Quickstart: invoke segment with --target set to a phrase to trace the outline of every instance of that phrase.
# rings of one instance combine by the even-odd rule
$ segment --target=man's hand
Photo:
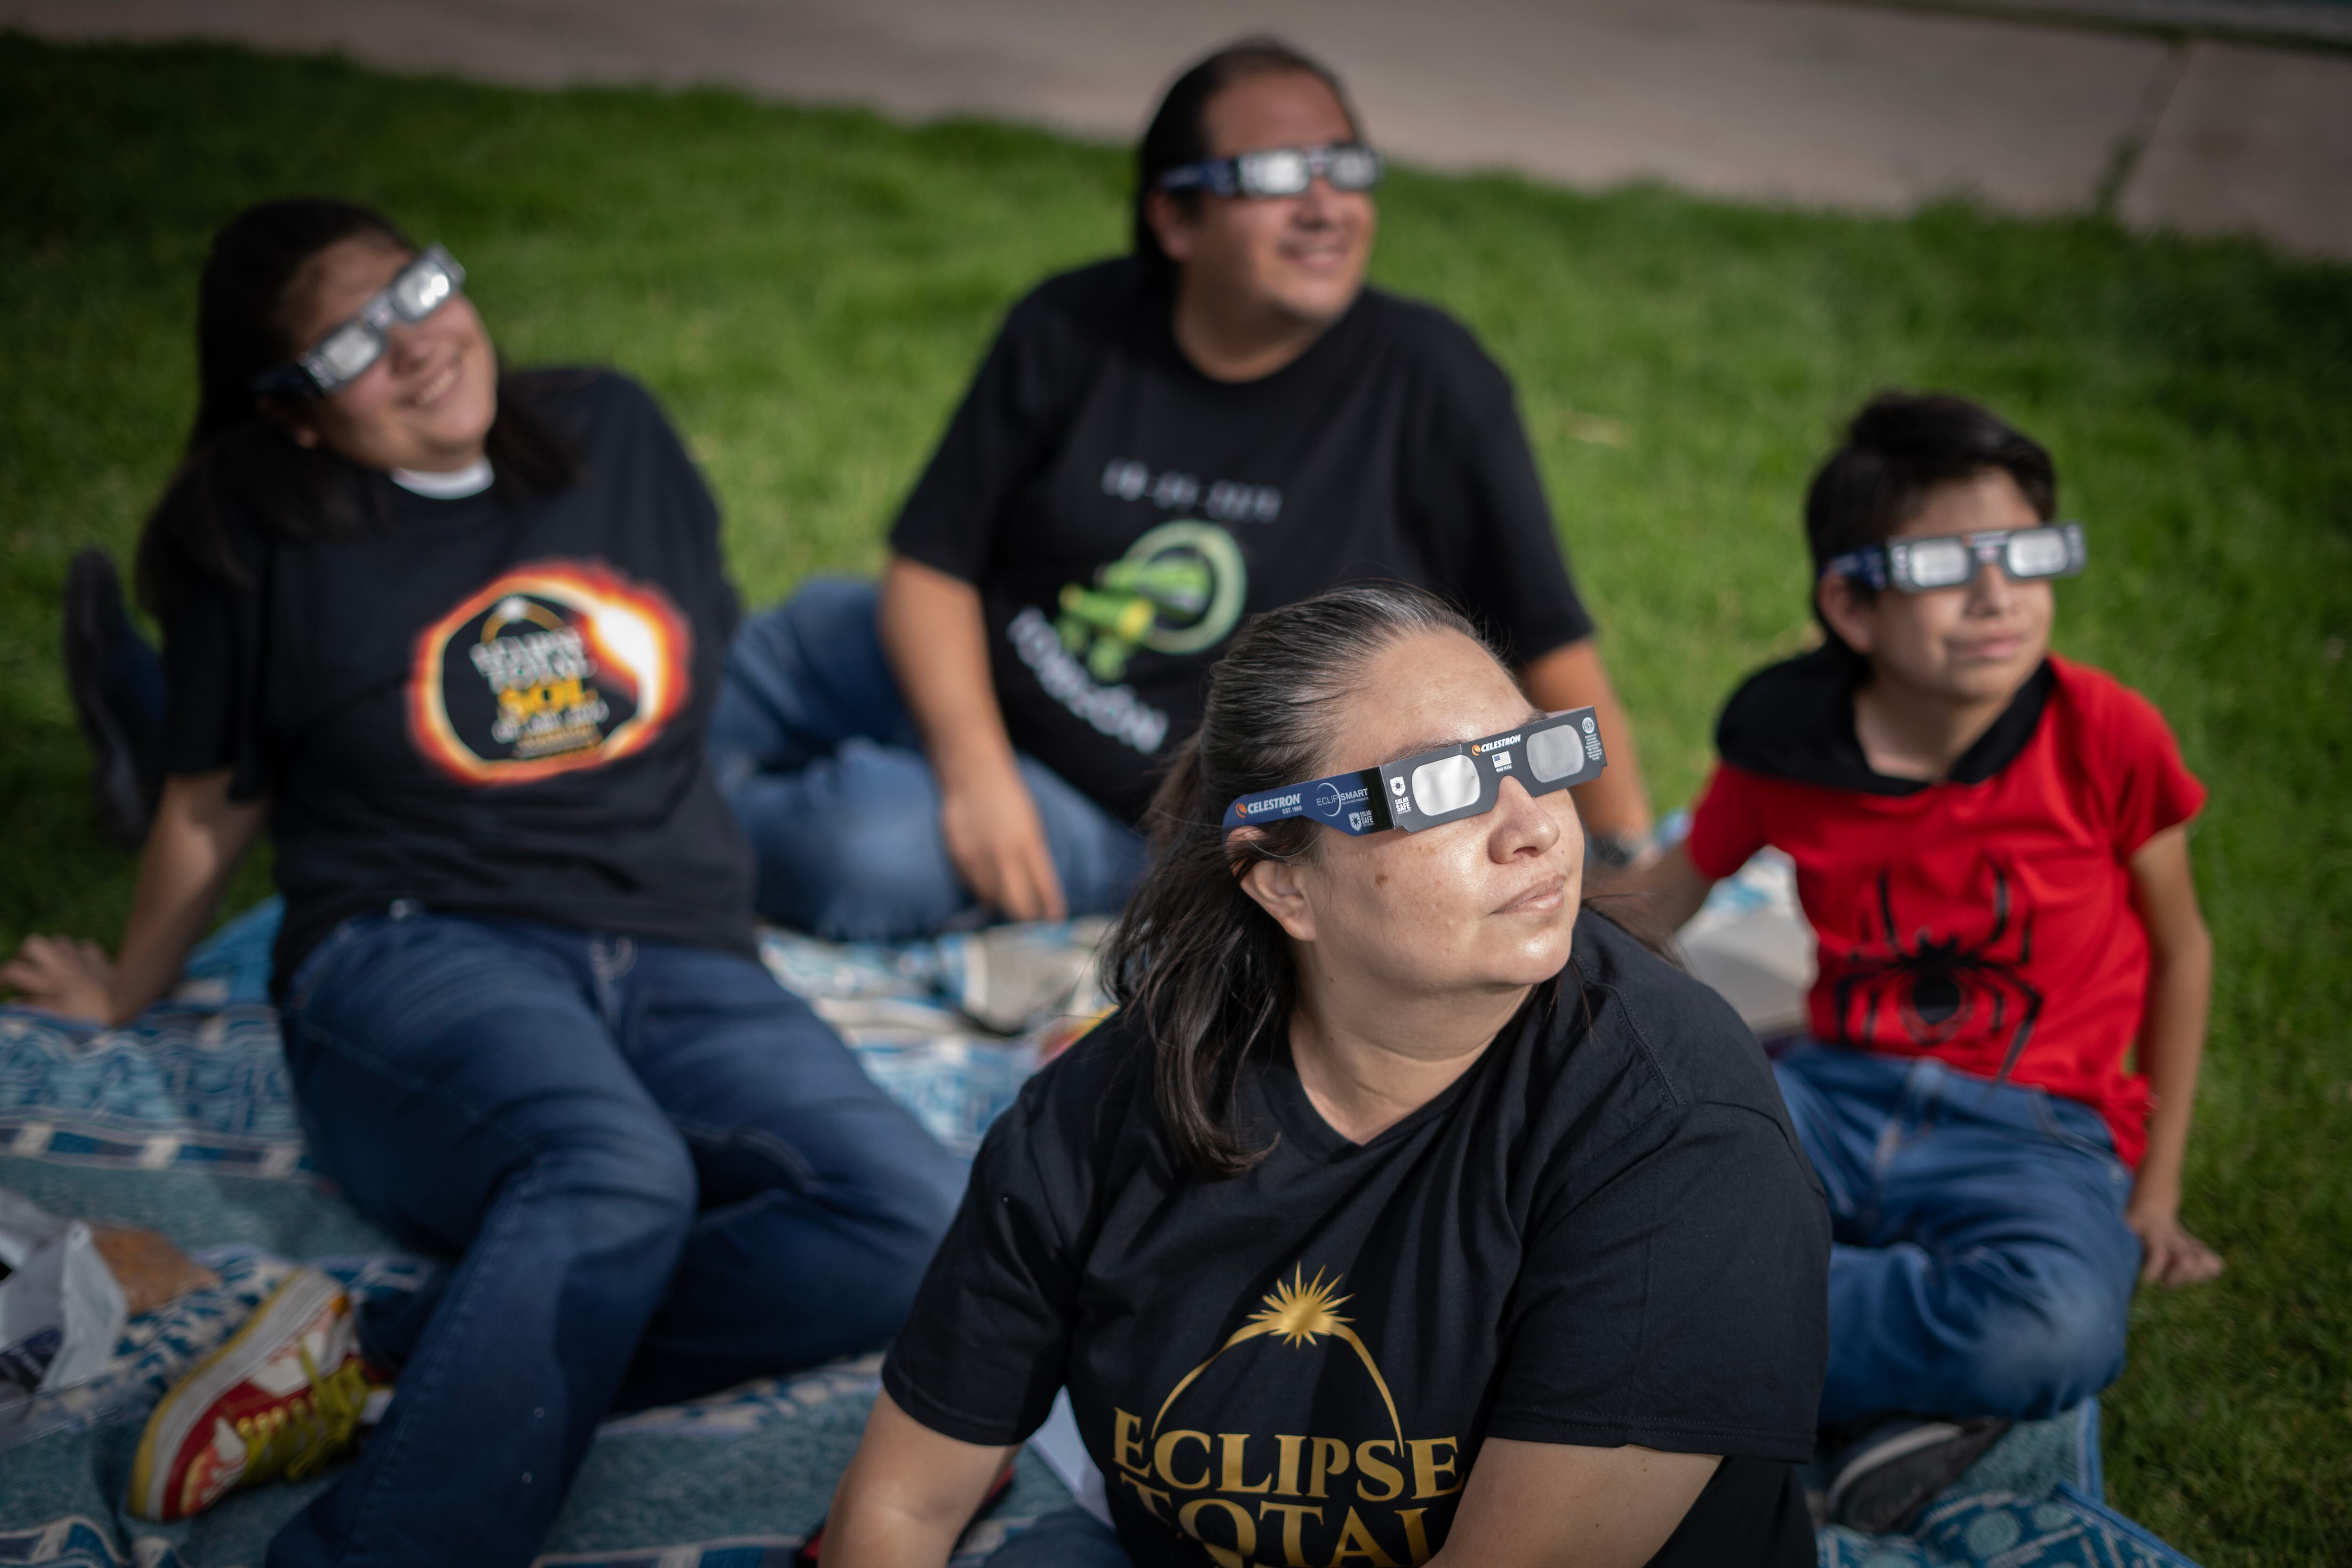
[[[115,968],[104,950],[92,942],[74,937],[26,936],[15,958],[0,967],[0,984],[15,989],[24,1004],[68,1016],[105,1023],[112,1022],[110,992]]]
[[[1067,908],[1034,798],[1015,768],[942,783],[940,826],[950,858],[961,879],[981,900],[1013,921],[1062,920]]]
[[[2140,1281],[2175,1288],[2212,1280],[2224,1269],[2224,1260],[2217,1252],[2186,1230],[2179,1222],[2177,1205],[2152,1203],[2145,1205],[2136,1203],[2126,1209],[2126,1223],[2143,1242],[2144,1255]]]

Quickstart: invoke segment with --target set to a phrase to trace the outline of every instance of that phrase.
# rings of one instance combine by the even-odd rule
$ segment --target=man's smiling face
[[[1207,287],[1239,301],[1258,305],[1301,324],[1325,326],[1346,312],[1362,286],[1377,226],[1377,210],[1370,192],[1340,192],[1318,176],[1300,196],[1266,198],[1202,196],[1194,212],[1171,207],[1171,224],[1161,226],[1162,244],[1185,270],[1188,288]],[[1287,70],[1247,76],[1222,90],[1208,104],[1203,119],[1212,156],[1221,158],[1278,148],[1352,142],[1358,134],[1344,106],[1325,81],[1309,73]]]

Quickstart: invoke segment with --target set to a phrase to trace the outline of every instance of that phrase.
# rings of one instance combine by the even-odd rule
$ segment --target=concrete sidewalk
[[[976,111],[1127,141],[1176,67],[1245,31],[1274,30],[1329,60],[1349,79],[1375,138],[1400,157],[1441,167],[1505,166],[1582,186],[1651,177],[1707,194],[1887,211],[1954,192],[2021,212],[2113,209],[2134,226],[2202,233],[2252,231],[2293,249],[2352,258],[2352,55],[1818,0],[1286,0],[1148,5],[1108,0],[0,0],[0,24],[58,38],[212,37],[277,48],[341,50],[370,63],[512,82],[626,81],[721,83],[793,100],[857,102],[909,119]]]

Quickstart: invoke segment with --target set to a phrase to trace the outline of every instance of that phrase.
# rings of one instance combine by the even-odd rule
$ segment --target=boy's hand
[[[114,967],[102,948],[87,940],[34,935],[26,937],[16,956],[0,967],[0,985],[16,989],[24,1004],[58,1014],[106,1023],[111,1020],[110,988]]]
[[[2182,1227],[2174,1206],[2141,1208],[2136,1205],[2126,1211],[2126,1223],[2141,1240],[2145,1251],[2140,1280],[2173,1288],[2205,1282],[2217,1277],[2225,1268],[2223,1258]]]

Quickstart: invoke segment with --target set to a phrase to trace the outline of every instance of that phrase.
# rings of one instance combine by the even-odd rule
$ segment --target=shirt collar
[[[1853,695],[1870,670],[1866,658],[1832,641],[1798,658],[1767,668],[1744,683],[1727,704],[1716,731],[1718,752],[1725,763],[1759,775],[1885,796],[1906,796],[1934,786],[1929,782],[1883,774],[1872,768],[1855,733]],[[1957,761],[1945,783],[1970,785],[1989,781],[2017,757],[2035,734],[2056,677],[2046,657],[1992,724]]]

